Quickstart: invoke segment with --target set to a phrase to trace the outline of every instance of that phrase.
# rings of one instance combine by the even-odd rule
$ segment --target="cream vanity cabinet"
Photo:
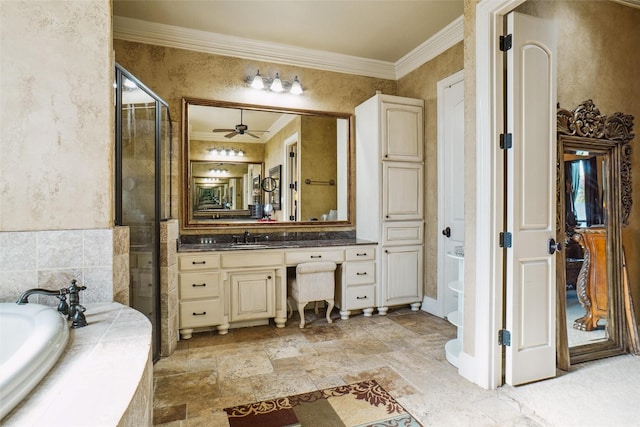
[[[339,278],[336,283],[335,305],[340,309],[341,319],[347,320],[352,312],[356,310],[362,310],[365,317],[371,316],[375,306],[376,290],[376,246],[358,246],[345,248],[345,261],[338,270]]]
[[[268,323],[270,318],[274,318],[277,327],[284,327],[286,320],[286,290],[284,276],[284,252],[276,250],[243,250],[241,251],[229,251],[190,253],[179,254],[179,326],[181,339],[189,339],[194,329],[217,327],[219,334],[226,334],[230,326],[250,326]]]
[[[223,284],[228,293],[228,303],[229,321],[240,326],[248,326],[268,323],[268,318],[274,318],[277,327],[284,327],[286,320],[286,286],[284,262],[284,252],[279,250],[241,250],[243,251],[221,252],[221,271]]]
[[[423,122],[424,100],[378,94],[356,107],[356,233],[358,238],[380,242],[380,260],[376,265],[376,300],[379,313],[385,315],[389,306],[410,304],[413,310],[417,310],[421,304],[423,292],[424,237],[424,177],[423,140],[424,126]]]
[[[179,301],[179,331],[182,339],[190,339],[195,328],[217,326],[220,334],[227,334],[229,326],[228,317],[225,313],[224,292],[220,279],[220,254],[202,252],[200,253],[179,254],[178,261],[179,270],[178,279]]]

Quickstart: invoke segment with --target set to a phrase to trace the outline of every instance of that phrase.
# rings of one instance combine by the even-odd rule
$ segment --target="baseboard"
[[[437,299],[429,298],[431,297],[424,296],[423,301],[421,306],[421,310],[436,316],[443,318],[444,316],[441,309],[440,305]]]

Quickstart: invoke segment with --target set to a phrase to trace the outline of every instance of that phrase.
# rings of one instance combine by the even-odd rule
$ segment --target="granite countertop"
[[[178,252],[189,252],[222,251],[255,250],[301,248],[314,248],[325,247],[366,245],[378,244],[375,242],[361,239],[351,238],[343,238],[341,239],[298,240],[277,240],[273,241],[267,240],[262,240],[245,244],[241,243],[236,244],[231,242],[211,243],[178,243]]]

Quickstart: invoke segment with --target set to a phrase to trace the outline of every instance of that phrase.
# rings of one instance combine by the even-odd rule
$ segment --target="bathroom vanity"
[[[376,246],[374,242],[351,239],[323,240],[277,241],[259,244],[234,244],[226,243],[204,244],[181,244],[178,253],[179,279],[179,327],[181,339],[190,339],[194,330],[217,328],[220,334],[228,333],[229,328],[267,324],[271,318],[277,327],[284,328],[287,318],[286,288],[288,269],[291,275],[295,266],[301,263],[315,261],[332,261],[337,263],[335,303],[340,310],[341,318],[345,320],[356,310],[362,310],[365,316],[371,316],[376,303]]]

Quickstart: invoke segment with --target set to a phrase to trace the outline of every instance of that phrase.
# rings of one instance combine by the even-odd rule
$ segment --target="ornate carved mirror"
[[[558,108],[557,118],[558,150],[558,219],[558,240],[565,243],[564,256],[558,258],[557,268],[558,300],[557,332],[558,340],[558,368],[567,369],[569,365],[626,352],[627,332],[624,313],[622,284],[623,270],[623,255],[621,228],[627,225],[631,207],[631,148],[633,116],[618,113],[608,116],[601,113],[591,100],[586,100],[572,111]]]

